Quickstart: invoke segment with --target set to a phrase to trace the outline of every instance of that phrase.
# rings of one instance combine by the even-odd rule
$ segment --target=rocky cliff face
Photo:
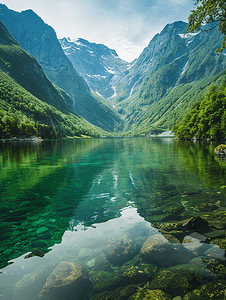
[[[63,91],[55,87],[52,83],[46,76],[37,60],[22,49],[19,44],[9,33],[7,29],[0,20],[0,31],[1,35],[0,42],[0,55],[1,59],[0,64],[0,69],[7,74],[12,78],[33,95],[39,99],[58,108],[62,110],[69,110],[72,105],[72,99]]]
[[[167,24],[160,34],[156,34],[149,44],[144,50],[133,66],[130,69],[129,73],[122,81],[120,89],[121,89],[121,96],[116,100],[120,101],[128,97],[132,96],[139,87],[147,82],[147,77],[150,78],[154,73],[161,69],[161,74],[162,83],[167,85],[167,87],[172,87],[176,86],[180,83],[184,83],[196,81],[201,79],[205,76],[213,75],[213,73],[217,74],[225,68],[225,60],[223,56],[218,56],[215,52],[217,45],[219,45],[222,37],[220,33],[214,30],[209,33],[200,33],[184,35],[187,25],[188,24],[184,22],[179,21],[172,24]],[[168,67],[169,71],[166,75],[166,70],[160,68]],[[162,97],[161,93],[159,96]]]
[[[226,56],[223,54],[217,54],[216,49],[220,46],[222,39],[222,35],[215,29],[207,33],[202,32],[184,35],[186,29],[187,23],[183,22],[176,22],[166,26],[161,33],[155,36],[131,68],[128,73],[116,88],[117,95],[113,101],[117,109],[124,117],[126,126],[125,130],[129,131],[132,135],[140,134],[144,134],[149,130],[159,129],[168,130],[172,128],[175,123],[180,122],[184,115],[190,110],[193,103],[202,100],[211,85],[222,85],[226,78],[224,72],[226,65]]]
[[[24,11],[20,13],[9,9],[4,5],[0,4],[0,19],[6,26],[13,37],[20,43],[21,47],[36,58],[41,65],[48,78],[55,84],[67,92],[72,97],[73,101],[72,109],[78,114],[85,118],[89,122],[106,130],[114,130],[115,125],[121,124],[120,118],[110,106],[90,94],[90,90],[84,79],[78,75],[70,61],[64,53],[53,29],[48,25],[36,14],[31,10]]]
[[[72,63],[74,67],[77,71],[86,81],[89,87],[101,95],[106,98],[114,98],[116,94],[116,89],[115,87],[123,78],[126,75],[129,64],[119,58],[115,50],[110,49],[104,45],[101,44],[91,43],[84,39],[72,40],[69,38],[64,38],[59,40],[61,45],[64,52]]]
[[[4,5],[0,5],[0,20],[4,23],[11,34],[20,44],[21,47],[36,58],[41,65],[46,74],[51,81],[68,92],[74,99],[76,102],[76,97],[82,92],[86,92],[88,88],[83,79],[77,74],[72,65],[65,55],[57,39],[54,29],[46,24],[40,17],[31,10],[22,11],[21,13],[10,10]],[[67,81],[62,79],[62,75],[67,76]],[[70,77],[66,75],[70,72]]]

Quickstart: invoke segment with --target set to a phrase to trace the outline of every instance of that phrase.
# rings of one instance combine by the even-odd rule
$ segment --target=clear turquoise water
[[[135,239],[140,238],[141,246],[149,235],[160,234],[155,227],[155,222],[170,222],[184,220],[191,217],[226,209],[225,193],[221,187],[225,184],[225,163],[214,158],[213,151],[215,145],[207,144],[179,143],[170,138],[126,138],[124,139],[88,139],[53,141],[47,141],[40,143],[22,143],[0,144],[0,248],[1,254],[0,299],[36,299],[46,280],[60,261],[74,261],[84,266],[88,272],[98,269],[98,260],[104,262],[107,242],[116,236],[130,235]],[[39,249],[44,255],[43,257],[35,256],[24,259],[34,249]],[[43,275],[30,282],[28,278],[40,271]]]

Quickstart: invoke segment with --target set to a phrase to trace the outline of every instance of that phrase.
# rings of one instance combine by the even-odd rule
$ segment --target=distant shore
[[[43,140],[43,139],[33,136],[31,137],[20,137],[6,138],[0,139],[0,142],[42,142]]]

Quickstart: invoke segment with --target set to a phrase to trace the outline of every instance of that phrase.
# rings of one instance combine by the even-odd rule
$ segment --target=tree
[[[207,30],[211,30],[217,26],[218,26],[218,29],[224,36],[220,49],[217,49],[218,52],[222,52],[226,47],[226,1],[224,0],[194,0],[194,3],[196,7],[196,9],[192,10],[190,15],[188,19],[188,24],[187,28],[186,33],[192,32],[193,33],[197,31],[202,31],[201,25],[208,24],[213,24],[213,26],[209,29]]]

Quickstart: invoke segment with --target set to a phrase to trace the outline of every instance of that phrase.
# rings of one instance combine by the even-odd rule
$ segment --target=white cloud
[[[54,28],[59,38],[66,36],[73,38],[84,38],[91,42],[102,43],[116,50],[120,57],[126,60],[132,60],[138,56],[154,35],[162,29],[167,23],[171,23],[177,20],[182,20],[186,21],[190,11],[193,6],[193,0],[99,0],[38,0],[5,0],[4,3],[10,8],[19,11],[31,8],[48,24]]]

